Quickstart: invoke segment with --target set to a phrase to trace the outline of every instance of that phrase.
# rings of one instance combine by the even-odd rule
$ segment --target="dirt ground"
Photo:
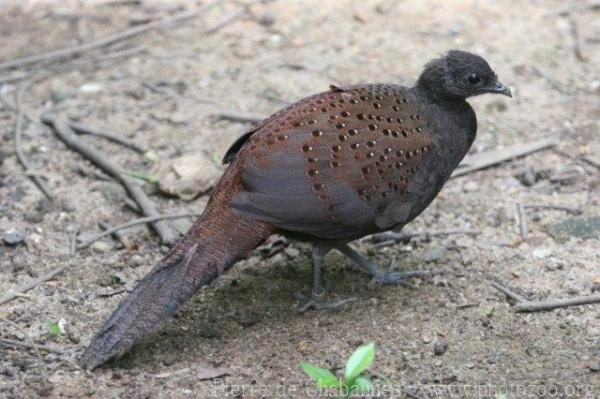
[[[336,252],[327,257],[325,277],[335,298],[357,297],[358,302],[338,310],[299,312],[295,292],[310,293],[311,275],[308,246],[292,243],[279,251],[260,250],[201,292],[162,330],[139,345],[126,358],[90,372],[81,370],[76,362],[100,324],[166,251],[153,232],[143,225],[125,231],[126,246],[109,237],[73,254],[69,250],[73,235],[100,232],[99,221],[114,226],[139,216],[127,206],[122,188],[58,140],[51,130],[37,123],[25,123],[22,147],[55,199],[48,202],[19,165],[14,150],[15,111],[0,103],[0,238],[0,297],[62,265],[67,268],[53,279],[0,307],[0,316],[18,324],[1,323],[0,338],[28,343],[23,331],[38,344],[61,349],[59,354],[0,343],[0,398],[58,397],[142,398],[217,397],[311,397],[312,384],[297,366],[306,361],[341,372],[348,355],[362,343],[375,342],[377,358],[371,370],[380,397],[600,397],[600,308],[595,304],[534,313],[512,312],[512,302],[489,284],[495,277],[528,298],[539,299],[592,294],[600,285],[598,238],[552,238],[547,227],[574,217],[564,210],[527,208],[528,239],[522,240],[516,204],[564,206],[583,210],[583,217],[600,216],[599,169],[583,159],[600,164],[600,11],[581,2],[545,1],[320,1],[253,3],[245,14],[213,32],[206,31],[241,9],[240,3],[222,2],[190,20],[66,60],[0,72],[0,95],[14,105],[14,94],[32,75],[39,78],[23,95],[23,110],[37,121],[44,111],[54,110],[92,126],[101,127],[151,147],[162,161],[193,153],[205,161],[220,159],[229,144],[249,125],[214,118],[215,114],[226,110],[267,116],[283,105],[336,84],[367,82],[413,83],[426,61],[454,47],[483,54],[504,82],[513,88],[513,99],[484,96],[470,100],[480,121],[473,154],[530,141],[555,138],[558,146],[451,180],[435,202],[406,231],[476,230],[479,234],[420,237],[398,245],[377,247],[365,240],[355,246],[382,265],[395,258],[399,269],[429,269],[444,272],[432,280],[413,281],[411,286],[368,287],[369,277]],[[196,3],[129,1],[21,3],[0,1],[0,62],[73,45],[193,7]],[[96,137],[81,137],[130,170],[151,171],[154,165],[134,152]],[[162,214],[201,210],[209,197],[204,194],[191,201],[166,196],[145,185]],[[214,367],[226,368],[228,374],[214,380],[200,378]],[[141,46],[143,51],[107,60],[105,54]],[[168,223],[182,233],[190,226],[191,220],[179,219]],[[49,324],[61,321],[64,332],[52,335]],[[24,233],[23,242],[9,245],[14,235]]]

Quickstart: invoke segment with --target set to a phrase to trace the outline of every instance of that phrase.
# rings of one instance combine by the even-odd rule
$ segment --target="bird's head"
[[[502,84],[485,59],[477,55],[465,51],[452,50],[442,57],[431,61],[427,64],[417,83],[418,88],[436,98],[455,99],[461,99],[486,93],[501,94],[512,97],[510,89]]]

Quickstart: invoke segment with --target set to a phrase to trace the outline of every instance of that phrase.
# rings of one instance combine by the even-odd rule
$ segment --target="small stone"
[[[581,168],[573,168],[561,171],[555,174],[550,177],[550,182],[565,185],[571,185],[577,182],[577,181],[584,173]]]
[[[543,248],[537,248],[533,250],[532,255],[537,259],[542,259],[546,258],[551,255],[553,251],[552,248],[547,248],[541,247]]]
[[[590,371],[595,372],[600,372],[600,360],[597,360],[593,362],[588,364],[588,367]]]
[[[130,258],[129,265],[132,267],[137,267],[141,266],[144,263],[143,258],[139,255],[134,255]]]
[[[79,89],[82,93],[86,93],[88,94],[100,92],[103,88],[103,85],[99,83],[88,83],[81,85]]]
[[[432,341],[432,337],[427,334],[423,334],[422,337],[422,341],[427,344],[431,342]]]
[[[76,210],[76,207],[73,201],[69,199],[63,199],[62,203],[62,207],[63,211],[70,213]]]
[[[269,27],[273,25],[276,21],[276,19],[274,15],[270,13],[264,13],[257,18],[257,22],[261,25]]]
[[[442,361],[438,359],[438,361],[437,359],[434,363],[434,364],[436,367],[440,367],[444,364],[443,363]]]
[[[210,190],[221,176],[221,169],[205,155],[201,152],[184,155],[165,163],[158,163],[154,175],[158,180],[159,189],[166,194],[173,195],[188,201],[195,199],[197,196]]]
[[[25,239],[25,233],[24,231],[15,229],[16,230],[10,230],[4,234],[2,238],[4,242],[8,245],[15,246],[24,243]]]
[[[468,180],[463,186],[463,190],[466,192],[470,192],[477,191],[479,188],[479,184],[472,180]]]
[[[559,223],[546,226],[547,232],[556,240],[560,242],[567,241],[570,237],[587,238],[600,238],[600,216],[588,217],[582,216],[584,217],[574,217]]]
[[[284,249],[284,251],[288,257],[293,258],[295,258],[299,256],[300,252],[297,248],[289,247],[288,247]]]
[[[529,187],[533,185],[537,182],[538,178],[538,176],[536,172],[533,167],[529,166],[520,172],[514,175],[515,178],[523,185],[527,187]]]
[[[448,345],[446,342],[440,341],[435,341],[433,349],[434,355],[439,356],[443,355],[446,351],[448,347]]]
[[[558,259],[554,257],[550,257],[548,261],[545,266],[547,271],[563,270],[566,264],[566,262],[565,261]]]
[[[97,242],[93,243],[91,247],[93,251],[95,251],[101,253],[105,253],[111,250],[113,247],[111,243],[104,241],[95,241]]]
[[[298,351],[303,353],[307,351],[308,347],[308,342],[303,340],[301,341],[299,341],[297,345],[297,349]]]
[[[264,314],[258,312],[250,311],[249,312],[245,312],[238,315],[237,322],[244,327],[250,327],[258,323],[264,318]]]
[[[447,253],[447,249],[444,247],[436,247],[438,248],[434,248],[426,253],[423,258],[425,262],[430,263],[435,262],[443,258]]]

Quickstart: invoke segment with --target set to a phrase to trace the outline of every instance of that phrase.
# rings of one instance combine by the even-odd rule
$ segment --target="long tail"
[[[230,208],[231,197],[242,189],[230,168],[216,189],[203,214],[182,240],[139,284],[104,323],[81,358],[81,365],[87,369],[93,369],[111,358],[123,355],[141,338],[157,330],[187,300],[202,286],[208,284],[231,267],[267,238],[274,231],[272,226],[237,215]]]

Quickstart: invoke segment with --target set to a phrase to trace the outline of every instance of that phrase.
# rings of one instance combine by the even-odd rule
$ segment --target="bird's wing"
[[[305,99],[273,118],[250,136],[240,150],[235,167],[240,167],[246,191],[233,198],[233,209],[254,218],[269,222],[282,229],[328,239],[345,239],[354,238],[401,223],[407,222],[418,196],[409,191],[410,183],[424,160],[432,160],[435,146],[430,127],[413,102],[411,95],[404,87],[385,85],[367,85],[344,88],[332,87],[330,91]]]

